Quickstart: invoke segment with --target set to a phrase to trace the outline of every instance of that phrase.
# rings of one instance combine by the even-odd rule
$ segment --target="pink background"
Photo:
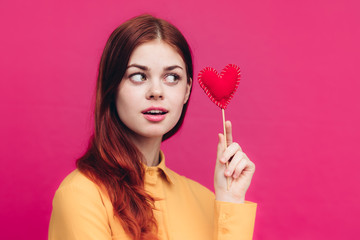
[[[1,239],[46,239],[53,194],[63,178],[74,169],[75,160],[84,152],[92,127],[92,106],[97,68],[101,52],[111,31],[126,19],[142,13],[150,13],[171,21],[183,32],[192,47],[196,74],[205,66],[212,66],[220,70],[228,63],[238,64],[242,70],[242,79],[238,91],[226,111],[227,118],[233,122],[235,138],[258,168],[246,198],[259,204],[253,239],[356,239],[359,235],[359,166],[360,119],[359,94],[359,1],[264,1],[197,1],[191,0],[157,1],[21,1],[7,0],[0,3],[1,36],[0,41],[0,106],[1,112],[0,137],[0,185]],[[187,117],[181,132],[163,145],[169,167],[213,189],[213,172],[218,132],[222,132],[221,111],[204,94],[196,82]]]

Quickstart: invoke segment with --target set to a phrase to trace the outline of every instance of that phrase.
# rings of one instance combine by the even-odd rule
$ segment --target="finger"
[[[243,157],[243,156],[242,152],[238,151],[233,157],[226,170],[225,173],[226,176],[230,176],[233,175],[234,171],[239,163]]]
[[[247,166],[248,164],[248,160],[246,158],[242,158],[238,165],[236,167],[233,174],[233,178],[239,178],[241,174]]]
[[[225,143],[224,135],[220,133],[218,135],[219,140],[217,148],[217,159],[220,159],[221,158],[223,154],[225,149],[224,144],[225,144],[224,141]]]
[[[247,167],[250,169],[248,170],[255,171],[255,165],[248,157],[244,152],[244,155],[247,160]]]
[[[236,154],[237,151],[241,151],[241,148],[239,144],[235,142],[233,143],[227,147],[227,148],[223,153],[223,154],[220,159],[220,162],[225,163],[232,157],[233,157],[235,153]]]
[[[230,121],[226,121],[225,124],[226,138],[227,138],[226,140],[227,146],[231,145],[233,143],[232,130],[232,125]]]

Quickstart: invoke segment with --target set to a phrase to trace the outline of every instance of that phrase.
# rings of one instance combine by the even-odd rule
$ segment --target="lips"
[[[169,112],[166,109],[158,107],[151,107],[147,109],[146,109],[143,111],[142,112],[144,116],[148,121],[153,122],[158,122],[163,120],[164,118],[165,120],[166,114]]]
[[[151,107],[141,112],[144,114],[151,115],[163,115],[169,112],[166,109],[158,107]]]

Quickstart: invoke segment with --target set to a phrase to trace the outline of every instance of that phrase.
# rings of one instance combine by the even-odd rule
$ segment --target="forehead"
[[[175,48],[161,40],[157,39],[142,44],[136,47],[132,53],[129,60],[129,64],[138,64],[148,66],[151,68],[151,66],[166,66],[179,65],[185,69],[185,64],[181,56]]]

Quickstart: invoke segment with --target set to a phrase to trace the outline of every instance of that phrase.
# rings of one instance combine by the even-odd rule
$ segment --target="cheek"
[[[133,97],[132,91],[126,91],[126,89],[122,89],[120,92],[119,90],[116,101],[116,106],[119,117],[129,114],[130,113],[129,109],[130,111],[131,106],[134,106],[134,104],[131,104],[135,101],[134,99],[134,95]]]
[[[174,109],[175,111],[176,109],[176,115],[180,116],[184,105],[185,98],[185,94],[176,92],[172,96],[172,100],[171,98],[172,105]]]

